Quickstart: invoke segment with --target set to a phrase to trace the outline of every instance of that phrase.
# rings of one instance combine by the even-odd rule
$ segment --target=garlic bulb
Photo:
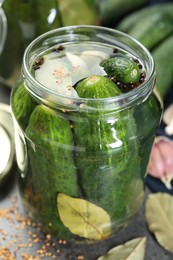
[[[165,137],[161,136],[160,137],[156,137],[154,142],[150,156],[149,163],[148,162],[147,172],[154,177],[159,178],[165,185],[168,189],[172,189],[171,182],[173,179],[173,141]]]

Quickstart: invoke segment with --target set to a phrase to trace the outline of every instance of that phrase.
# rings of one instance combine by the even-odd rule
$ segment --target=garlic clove
[[[173,140],[172,142],[169,138],[162,136],[158,136],[160,137],[156,137],[153,145],[147,169],[147,172],[152,176],[158,178],[164,183],[167,188],[168,189],[172,189],[171,181],[173,180]]]
[[[163,121],[167,126],[165,128],[165,132],[169,135],[173,135],[173,104],[172,104],[164,111],[163,116]]]
[[[161,178],[161,180],[169,191],[170,190],[173,188],[171,182],[173,179],[173,172],[171,175],[170,173]]]

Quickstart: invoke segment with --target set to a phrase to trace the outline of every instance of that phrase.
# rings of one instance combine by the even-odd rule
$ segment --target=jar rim
[[[45,96],[52,95],[53,99],[60,101],[68,106],[82,102],[82,104],[89,103],[102,103],[102,106],[107,104],[111,105],[113,103],[121,104],[121,107],[126,106],[132,106],[132,104],[144,99],[151,93],[155,84],[155,65],[154,60],[151,54],[147,48],[141,43],[137,40],[131,36],[123,32],[111,28],[93,25],[72,25],[58,28],[47,32],[39,36],[32,41],[28,46],[25,51],[23,56],[22,71],[22,75],[25,81],[25,86],[27,89],[34,97],[39,99],[43,102],[48,103],[44,99]],[[78,30],[78,32],[82,33],[82,30],[88,30],[94,30],[101,33],[108,33],[108,35],[112,35],[114,38],[116,34],[123,39],[127,39],[129,43],[130,43],[142,50],[148,60],[149,67],[147,73],[146,79],[141,85],[126,93],[123,93],[117,96],[104,98],[92,98],[68,97],[48,88],[35,79],[32,74],[30,70],[30,59],[34,57],[30,57],[30,53],[34,47],[37,43],[43,41],[45,45],[44,48],[46,47],[46,39],[55,34],[58,33],[62,35],[68,34],[69,37],[72,36],[75,31]],[[113,41],[113,38],[107,40],[109,41]],[[125,47],[129,47],[127,45],[123,44]],[[113,47],[116,48],[116,46]]]

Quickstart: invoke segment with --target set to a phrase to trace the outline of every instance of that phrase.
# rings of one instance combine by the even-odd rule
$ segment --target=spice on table
[[[54,239],[49,233],[45,234],[40,232],[41,230],[41,226],[35,222],[28,216],[23,216],[23,214],[19,212],[17,204],[17,199],[15,196],[12,207],[5,209],[0,208],[0,222],[3,221],[2,229],[0,227],[0,260],[18,260],[19,258],[22,260],[32,260],[51,259],[59,259],[63,253],[63,249],[69,243],[63,239]],[[74,256],[71,252],[71,254],[66,255],[66,259],[81,260],[85,260],[85,257],[81,253]],[[10,227],[10,231],[5,229],[6,223]],[[27,230],[25,234],[25,238],[23,238],[23,230]]]

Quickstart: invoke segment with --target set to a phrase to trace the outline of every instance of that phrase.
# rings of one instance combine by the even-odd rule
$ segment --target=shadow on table
[[[15,186],[16,185],[17,173],[17,168],[16,164],[14,164],[11,170],[8,174],[3,180],[0,184],[0,202],[7,197],[12,190]]]

